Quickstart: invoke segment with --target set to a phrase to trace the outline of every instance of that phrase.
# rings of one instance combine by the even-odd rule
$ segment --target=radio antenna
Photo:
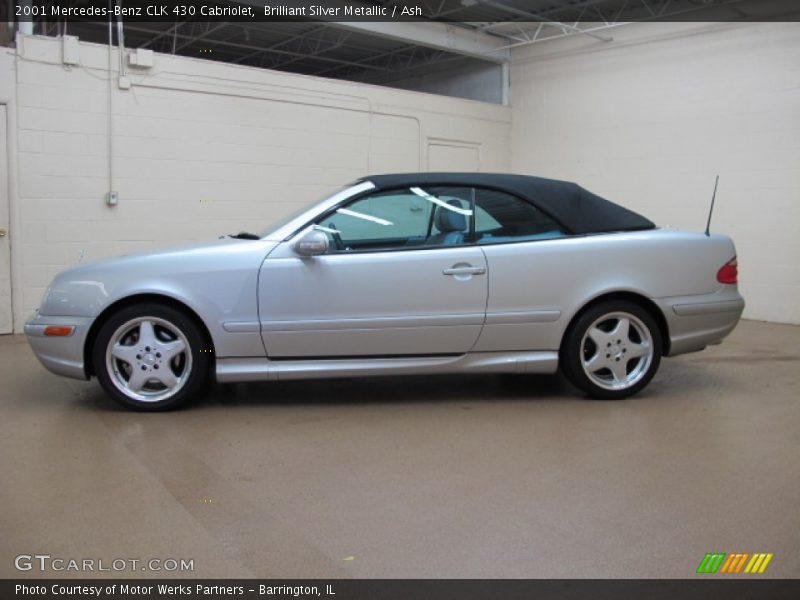
[[[716,177],[714,189],[710,208],[705,233],[706,236],[710,236],[710,225],[714,207],[716,193],[719,180],[719,174]]]

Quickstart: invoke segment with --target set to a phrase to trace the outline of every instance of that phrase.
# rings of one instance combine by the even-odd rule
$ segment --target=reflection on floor
[[[17,572],[13,557],[37,552],[65,558],[193,559],[193,573],[121,572],[123,576],[255,577],[689,577],[707,552],[774,552],[767,575],[796,578],[800,573],[797,533],[800,528],[800,437],[800,327],[744,322],[724,344],[699,353],[666,360],[656,378],[642,395],[622,402],[596,402],[581,397],[558,377],[451,376],[223,385],[187,411],[144,415],[118,409],[95,384],[61,379],[42,370],[21,337],[0,337],[0,503],[0,576],[92,576],[109,574]]]

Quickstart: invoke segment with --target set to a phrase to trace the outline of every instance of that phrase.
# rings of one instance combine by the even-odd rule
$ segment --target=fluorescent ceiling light
[[[411,191],[421,197],[431,202],[448,210],[467,216],[472,216],[472,210],[458,207],[447,203],[429,194],[419,187],[411,187]]]
[[[387,220],[379,218],[374,216],[361,213],[344,208],[340,208],[335,212],[345,215],[376,223],[381,225],[388,226],[393,225],[393,223]]]

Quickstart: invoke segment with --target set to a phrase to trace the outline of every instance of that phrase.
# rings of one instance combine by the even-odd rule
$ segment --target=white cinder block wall
[[[721,176],[712,230],[730,234],[736,241],[740,268],[740,288],[747,301],[745,317],[800,324],[800,23],[701,24],[633,24],[612,31],[614,41],[606,44],[587,37],[576,37],[519,48],[513,55],[511,82],[513,115],[512,164],[514,171],[575,180],[594,191],[643,213],[661,224],[703,231],[716,173]]]
[[[796,23],[732,24],[652,24],[629,25],[612,31],[616,41],[606,44],[582,36],[517,49],[512,64],[512,108],[162,55],[152,70],[131,73],[133,88],[121,91],[112,77],[113,180],[109,181],[109,92],[107,47],[81,43],[80,66],[62,66],[60,39],[21,37],[18,49],[0,49],[0,102],[7,105],[12,248],[14,323],[18,332],[55,272],[83,260],[256,228],[365,173],[435,168],[505,170],[570,179],[652,217],[660,224],[703,229],[715,173],[722,175],[712,229],[729,233],[737,242],[747,317],[800,324],[800,32]],[[103,197],[110,188],[120,192],[120,205],[106,208]]]
[[[129,70],[133,86],[128,90],[117,87],[118,57],[114,52],[111,94],[112,159],[109,179],[109,112],[108,49],[101,45],[80,43],[80,66],[63,66],[59,38],[20,37],[17,50],[0,48],[0,101],[9,105],[12,124],[8,142],[15,161],[11,174],[14,329],[20,333],[24,319],[35,309],[51,276],[81,259],[87,260],[246,230],[261,230],[273,220],[361,176],[379,172],[428,170],[428,145],[436,148],[438,165],[442,148],[452,148],[452,169],[474,168],[475,164],[459,165],[459,151],[475,149],[480,170],[503,171],[510,169],[510,111],[508,107],[156,54],[155,67],[146,71]],[[110,209],[103,201],[109,188],[119,192],[119,205]]]

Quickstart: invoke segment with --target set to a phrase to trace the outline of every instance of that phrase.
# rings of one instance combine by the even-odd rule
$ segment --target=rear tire
[[[648,384],[658,369],[661,357],[662,337],[657,324],[650,312],[634,302],[619,300],[599,303],[585,311],[567,332],[561,351],[560,362],[562,370],[571,383],[596,399],[621,399],[637,393]]]
[[[92,352],[93,367],[99,382],[106,393],[125,407],[142,411],[168,410],[178,408],[197,394],[207,379],[212,355],[198,326],[180,310],[157,303],[143,303],[126,307],[113,314],[100,328]]]

